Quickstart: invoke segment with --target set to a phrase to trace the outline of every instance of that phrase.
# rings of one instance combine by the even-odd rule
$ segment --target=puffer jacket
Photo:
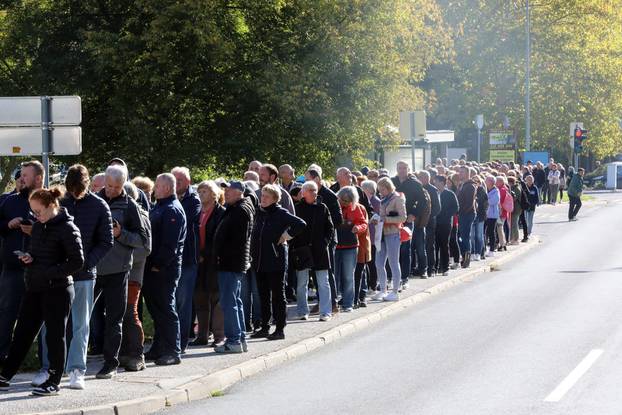
[[[406,201],[405,196],[401,193],[393,192],[393,193],[382,199],[380,206],[380,217],[383,222],[383,235],[400,234],[400,225],[406,221]]]
[[[290,248],[299,248],[305,246],[310,246],[312,254],[314,270],[325,270],[330,268],[329,244],[334,240],[334,228],[329,210],[326,205],[320,202],[319,197],[315,204],[309,204],[303,199],[295,204],[296,211],[296,215],[303,220],[307,225],[302,232],[293,239],[290,244]]]
[[[251,239],[255,214],[254,199],[249,196],[245,196],[233,205],[228,205],[219,224],[214,234],[213,253],[217,271],[244,273],[250,268],[251,259],[250,250]]]
[[[65,208],[61,207],[59,212],[56,216],[45,223],[35,222],[33,226],[28,252],[33,259],[32,263],[26,266],[25,277],[26,290],[33,292],[42,292],[49,289],[66,287],[73,284],[72,274],[76,273],[82,268],[84,261],[80,232]]]
[[[260,208],[256,215],[254,225],[251,246],[252,265],[254,270],[258,272],[277,272],[284,271],[287,266],[287,259],[288,251],[286,245],[278,243],[281,237],[285,231],[292,237],[296,236],[304,230],[306,223],[301,219],[289,213],[286,209],[274,204],[266,208]]]

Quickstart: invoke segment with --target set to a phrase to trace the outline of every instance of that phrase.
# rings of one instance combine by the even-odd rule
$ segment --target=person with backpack
[[[122,337],[122,342],[119,357],[120,366],[127,371],[139,371],[145,369],[145,361],[143,352],[144,340],[144,332],[138,312],[138,306],[143,280],[146,260],[151,251],[151,225],[148,212],[139,205],[139,210],[141,222],[141,230],[140,234],[143,245],[134,249],[132,260],[132,265],[128,280],[128,297],[126,311],[123,318]],[[127,194],[138,204],[139,193],[137,187],[131,182],[126,182],[124,188]]]

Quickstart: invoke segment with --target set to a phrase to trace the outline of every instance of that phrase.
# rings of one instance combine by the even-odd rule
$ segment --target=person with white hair
[[[186,235],[186,218],[183,207],[176,197],[176,177],[170,173],[164,173],[157,176],[155,184],[154,194],[156,199],[156,204],[150,212],[150,219],[152,230],[152,251],[147,259],[143,290],[145,301],[154,322],[155,334],[151,348],[145,355],[145,360],[155,360],[156,365],[175,365],[181,362],[181,353],[180,322],[176,307],[176,290],[182,273],[182,257]]]
[[[112,216],[114,243],[112,248],[98,264],[94,299],[95,304],[103,293],[104,309],[105,307],[104,364],[95,377],[102,379],[109,379],[115,376],[119,363],[118,357],[122,338],[122,323],[127,303],[129,273],[132,265],[132,256],[134,249],[143,247],[143,240],[141,236],[145,231],[140,217],[139,206],[124,190],[124,185],[127,180],[127,169],[118,165],[110,165],[105,172],[105,187],[97,194],[108,204]]]

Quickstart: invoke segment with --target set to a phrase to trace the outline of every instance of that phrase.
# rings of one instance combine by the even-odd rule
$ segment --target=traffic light
[[[576,129],[575,127],[574,138],[574,147],[575,153],[581,153],[583,149],[583,141],[587,139],[588,137],[588,130],[584,130],[578,127]]]

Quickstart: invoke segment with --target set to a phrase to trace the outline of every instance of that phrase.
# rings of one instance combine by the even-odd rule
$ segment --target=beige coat
[[[396,192],[392,195],[387,196],[392,199],[387,203],[381,202],[380,209],[380,213],[381,219],[384,223],[383,230],[383,235],[400,234],[400,225],[407,220],[406,214],[405,199],[404,194]],[[389,212],[397,212],[397,216],[389,216]]]

